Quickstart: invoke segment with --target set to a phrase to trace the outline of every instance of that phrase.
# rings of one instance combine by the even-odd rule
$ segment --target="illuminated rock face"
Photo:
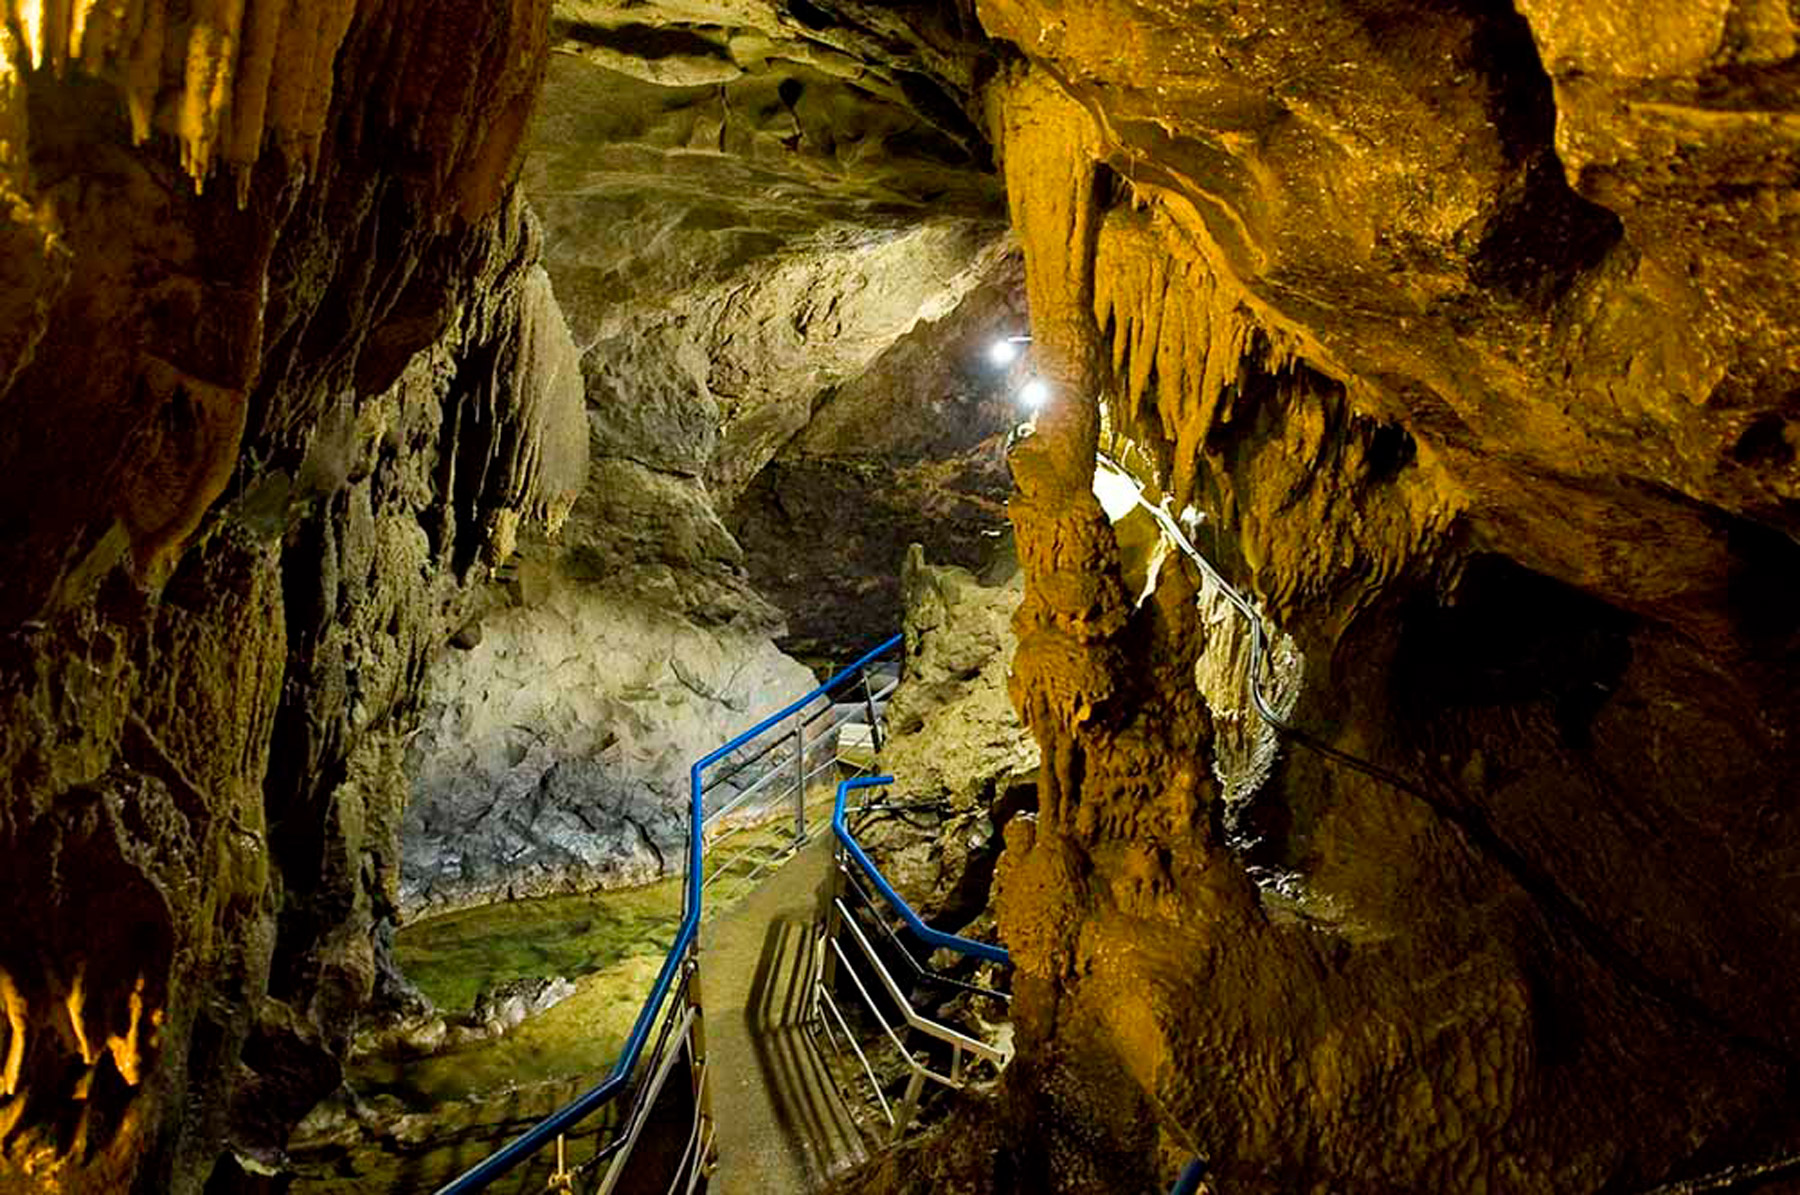
[[[1011,691],[1042,752],[1038,813],[1009,824],[996,912],[1018,965],[1018,1049],[1001,1121],[890,1167],[916,1189],[1108,1191],[1154,1188],[1198,1151],[1233,1191],[1627,1191],[1789,1143],[1796,1023],[1795,531],[1800,530],[1791,16],[1760,3],[983,0],[979,21],[1013,48],[983,98],[963,5],[575,2],[474,2],[31,4],[0,35],[0,704],[0,1189],[199,1191],[225,1149],[265,1159],[337,1076],[396,893],[405,754],[429,657],[481,607],[469,588],[535,523],[572,518],[567,549],[633,601],[660,593],[682,618],[770,629],[713,498],[765,497],[808,469],[937,451],[881,426],[862,376],[905,367],[919,317],[979,325],[956,301],[996,284],[991,143],[1026,260],[1035,360],[1056,397],[1011,463],[1023,590]],[[1295,720],[1373,773],[1292,744],[1257,794],[1225,804],[1195,663],[1218,643],[1174,557],[1145,603],[1089,483],[1101,438],[1202,523],[1197,540],[1297,640],[1308,669]],[[509,186],[551,38],[564,53],[526,180],[553,231],[547,257]],[[896,258],[944,275],[891,303]],[[684,556],[659,560],[650,527],[679,530]],[[725,512],[750,539],[765,511]]]
[[[1423,4],[1269,0],[1228,5],[983,0],[981,21],[1024,56],[995,87],[995,139],[1026,261],[1036,360],[1062,397],[1013,456],[1013,515],[1025,577],[1013,695],[1044,752],[1038,818],[1012,825],[998,877],[998,922],[1017,963],[1018,1060],[1007,1080],[1013,1122],[969,1153],[939,1148],[891,1167],[895,1189],[1113,1191],[1155,1188],[1198,1152],[1230,1191],[1577,1191],[1642,1188],[1792,1147],[1796,1020],[1796,660],[1800,633],[1794,294],[1792,23],[1762,5]],[[1370,772],[1292,742],[1260,794],[1227,807],[1212,772],[1212,719],[1193,683],[1195,658],[1214,649],[1194,605],[1194,573],[1172,562],[1143,607],[1122,581],[1118,540],[1088,489],[1095,446],[1127,442],[1147,480],[1205,515],[1198,540],[1298,643],[1308,667],[1295,719],[1315,740],[1377,766]]]
[[[413,791],[402,835],[402,909],[408,913],[500,898],[632,883],[678,868],[691,760],[817,682],[773,643],[818,664],[877,643],[899,623],[898,564],[911,538],[955,543],[967,559],[1004,526],[1004,433],[1012,419],[997,373],[973,361],[982,334],[1017,327],[1020,267],[1005,235],[1003,196],[973,115],[973,55],[948,12],[899,19],[882,4],[841,5],[826,23],[802,5],[564,2],[553,10],[553,61],[523,171],[524,190],[547,226],[546,265],[577,342],[571,369],[585,388],[590,477],[560,534],[549,544],[524,537],[505,592],[429,670],[422,724],[407,753]]]
[[[425,662],[454,627],[467,590],[524,526],[566,516],[586,472],[579,384],[558,386],[546,362],[573,348],[541,269],[537,228],[511,191],[520,139],[543,71],[548,11],[543,3],[151,3],[34,5],[0,40],[0,186],[4,186],[0,474],[0,912],[0,1189],[78,1192],[198,1192],[225,1149],[271,1160],[294,1120],[338,1081],[338,1063],[374,977],[372,931],[394,902],[403,741]],[[230,1161],[211,1190],[234,1189]]]

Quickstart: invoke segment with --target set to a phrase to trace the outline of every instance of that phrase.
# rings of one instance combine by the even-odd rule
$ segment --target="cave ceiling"
[[[1403,424],[1436,466],[1442,508],[1458,513],[1479,543],[1607,598],[1719,640],[1717,579],[1734,569],[1725,531],[1741,518],[1792,538],[1800,528],[1800,405],[1793,188],[1797,149],[1790,16],[1758,4],[1453,3],[1422,13],[1415,4],[1272,0],[1222,6],[1113,0],[1083,5],[989,0],[979,10],[989,32],[1018,46],[1050,89],[1081,110],[1105,178],[1098,283],[1119,324],[1155,333],[1160,298],[1123,279],[1145,258],[1185,258],[1270,342],[1345,386],[1363,414]],[[1188,429],[1181,452],[1197,460],[1224,418]],[[1650,550],[1613,551],[1625,539]]]
[[[527,164],[525,186],[547,227],[549,264],[580,340],[622,305],[660,301],[733,273],[810,238],[891,232],[944,215],[996,220],[1000,189],[977,117],[967,33],[936,20],[908,23],[904,8],[872,4],[835,5],[829,15],[807,3],[564,3],[554,6],[550,76]]]
[[[796,650],[835,649],[835,636],[866,637],[898,619],[898,562],[908,540],[923,539],[966,557],[989,541],[961,544],[936,513],[954,508],[958,532],[999,525],[1006,486],[1000,438],[1013,420],[998,389],[1004,380],[979,364],[980,337],[1022,326],[1018,271],[980,101],[978,71],[989,69],[970,16],[954,6],[788,3],[569,3],[554,7],[548,80],[527,149],[521,183],[545,229],[545,262],[581,353],[596,474],[566,536],[581,576],[623,584],[644,574],[636,562],[703,526],[706,549],[671,561],[681,607],[706,621],[762,621],[759,589],[785,611]],[[882,492],[886,469],[912,470],[879,535],[843,527],[844,542],[818,547],[817,518]],[[805,627],[817,605],[793,579],[806,571],[808,553],[853,592],[880,591],[872,605],[850,600],[842,617]],[[655,509],[687,511],[676,519],[639,518]],[[623,498],[638,490],[660,494],[654,501]],[[756,540],[745,554],[731,534]]]

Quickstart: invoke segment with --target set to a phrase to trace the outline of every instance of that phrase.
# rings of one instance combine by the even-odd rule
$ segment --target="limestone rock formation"
[[[706,582],[676,566],[677,599],[703,623],[741,622],[752,591],[722,574],[737,570],[787,618],[789,649],[822,661],[882,635],[900,615],[894,578],[905,543],[921,537],[948,553],[961,531],[997,527],[1003,472],[995,439],[1009,424],[999,379],[975,364],[974,340],[998,325],[1017,331],[1018,264],[1004,237],[1003,204],[980,117],[977,43],[967,14],[949,5],[793,4],[771,0],[659,3],[567,3],[557,6],[547,100],[528,155],[525,183],[549,230],[548,264],[582,347],[598,471],[615,473],[625,494],[661,488],[686,511],[681,524],[718,542],[709,516],[716,513],[749,550],[719,545]],[[649,545],[608,551],[599,570],[642,569]],[[612,531],[644,513],[637,503],[604,519]],[[670,600],[668,575],[657,576],[658,601]]]
[[[1027,273],[1037,364],[1061,396],[1014,455],[1012,514],[1026,579],[1013,692],[1045,755],[1036,822],[1015,822],[998,876],[1000,928],[1018,966],[1012,1135],[969,1136],[994,1152],[927,1151],[890,1168],[893,1189],[1113,1191],[1157,1187],[1197,1153],[1229,1191],[1630,1190],[1792,1150],[1796,930],[1786,889],[1800,835],[1783,795],[1794,786],[1796,605],[1780,597],[1800,572],[1794,439],[1793,225],[1781,215],[1792,175],[1791,22],[1766,6],[1445,5],[1269,0],[1231,6],[983,0],[982,23],[1021,54],[991,106]],[[1200,544],[1300,646],[1308,673],[1281,764],[1249,808],[1228,817],[1211,769],[1214,732],[1193,669],[1216,645],[1195,608],[1196,574],[1172,554],[1143,606],[1123,584],[1119,540],[1088,488],[1100,444],[1135,448],[1143,482],[1206,516]]]
[[[808,420],[822,395],[858,376],[903,334],[946,315],[993,271],[1002,253],[1000,194],[981,132],[967,34],[930,11],[898,15],[884,5],[853,3],[825,10],[756,0],[748,3],[566,3],[558,7],[549,95],[527,159],[526,186],[550,231],[549,265],[583,349],[601,452],[709,482],[715,499],[729,500]]]
[[[887,798],[901,807],[896,817],[872,821],[859,835],[900,893],[935,927],[965,934],[988,910],[992,877],[1007,821],[1032,806],[1039,758],[1037,748],[1011,704],[1007,682],[1015,646],[1009,623],[1023,591],[1023,578],[1012,561],[997,556],[991,574],[981,578],[959,567],[928,564],[919,545],[912,545],[903,570],[906,646],[904,677],[889,706],[882,764],[897,780]]]
[[[1237,0],[999,0],[890,4],[859,0],[368,0],[13,4],[0,34],[0,864],[0,1190],[241,1192],[327,1091],[370,999],[403,1002],[380,948],[401,910],[652,872],[673,840],[680,765],[803,674],[772,643],[818,652],[898,610],[899,593],[866,578],[915,538],[945,560],[995,513],[1009,379],[977,382],[966,350],[1017,315],[1016,245],[1048,406],[1008,461],[1020,576],[1008,695],[1039,748],[1036,816],[1008,821],[994,913],[1017,966],[1016,1049],[999,1122],[959,1123],[863,1189],[1094,1192],[1159,1188],[1198,1154],[1228,1191],[1634,1191],[1797,1150],[1800,779],[1800,360],[1794,12],[1764,0]],[[1030,753],[1001,733],[999,609],[961,574],[912,569],[911,584],[974,634],[914,620],[918,687],[981,717],[957,728],[902,700],[896,765],[936,792],[1007,808]],[[1227,750],[1251,755],[1231,681],[1244,638],[1186,561],[1108,517],[1091,490],[1097,448],[1125,461],[1305,661],[1290,730],[1251,794],[1218,781]],[[855,596],[838,619],[813,617],[818,583]],[[854,511],[874,526],[827,538]]]
[[[1038,766],[1038,747],[1020,724],[1008,694],[1008,678],[1015,647],[1010,621],[1023,591],[1023,577],[1015,563],[999,552],[981,577],[959,567],[929,564],[919,544],[909,549],[900,578],[906,602],[905,677],[888,710],[889,734],[882,761],[922,797],[942,796],[959,805],[983,804],[1000,792],[1032,777]]]
[[[531,139],[523,182],[548,227],[547,267],[573,324],[592,463],[585,488],[553,543],[524,538],[502,600],[488,600],[465,627],[468,650],[443,656],[426,681],[431,706],[408,755],[413,797],[405,827],[403,905],[408,914],[496,898],[640,881],[678,865],[688,763],[816,681],[772,648],[772,639],[824,663],[885,636],[899,611],[893,579],[905,542],[923,533],[943,545],[999,528],[1005,482],[1000,440],[1010,421],[999,378],[974,364],[977,337],[1015,324],[1019,276],[977,112],[966,32],[924,12],[902,22],[880,5],[849,5],[822,24],[782,4],[566,4],[556,7],[547,99]]]
[[[950,5],[897,6],[853,0],[828,7],[773,0],[565,0],[557,5],[551,78],[525,178],[551,232],[551,270],[561,288],[578,296],[568,306],[580,341],[606,333],[613,318],[720,285],[750,265],[826,234],[898,232],[944,217],[994,221],[1001,199],[980,117],[972,27]]]
[[[775,649],[764,632],[701,627],[675,613],[590,586],[557,580],[538,603],[510,607],[483,618],[480,645],[444,656],[433,671],[420,734],[412,746],[412,796],[403,826],[401,905],[406,915],[500,899],[646,882],[681,869],[687,842],[688,768],[695,757],[816,684],[813,675]]]
[[[1006,437],[1027,414],[1015,399],[1021,371],[996,368],[989,357],[993,343],[1024,328],[1017,258],[1005,257],[944,319],[914,327],[858,376],[822,394],[806,425],[775,454],[731,505],[727,521],[744,547],[749,580],[788,615],[784,647],[802,656],[846,662],[859,648],[899,627],[905,599],[900,578],[907,545],[918,541],[934,560],[978,569],[991,554],[1004,529],[1004,501],[1011,484],[1005,465]]]
[[[535,227],[508,187],[544,63],[546,9],[539,3],[421,5],[375,0],[303,8],[254,2],[204,9],[153,3],[26,6],[0,37],[7,289],[0,310],[7,430],[0,440],[0,776],[0,901],[8,927],[0,940],[0,1188],[78,1192],[230,1190],[242,1171],[222,1150],[272,1159],[304,1110],[330,1089],[374,974],[374,927],[393,906],[401,747],[425,663],[456,625],[463,592],[526,521],[554,521],[581,488],[585,456],[565,443],[580,409],[539,369],[562,324],[540,272]]]

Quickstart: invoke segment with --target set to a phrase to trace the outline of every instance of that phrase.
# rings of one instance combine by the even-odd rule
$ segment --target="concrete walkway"
[[[814,962],[814,925],[833,862],[828,828],[735,907],[703,926],[701,940],[706,1042],[720,1165],[710,1189],[718,1195],[804,1195],[864,1155],[862,1140],[803,1025]]]

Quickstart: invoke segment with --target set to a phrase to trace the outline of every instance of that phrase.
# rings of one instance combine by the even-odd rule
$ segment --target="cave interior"
[[[897,630],[907,645],[883,762],[931,817],[885,842],[881,858],[935,926],[981,934],[1010,953],[1009,1063],[997,1082],[937,1103],[919,1132],[831,1177],[837,1188],[889,1195],[1166,1192],[1184,1170],[1226,1193],[1800,1191],[1800,30],[1800,6],[1771,0],[282,0],[54,0],[7,6],[0,38],[0,1193],[231,1195],[429,1190],[537,1116],[513,1067],[593,996],[595,933],[654,954],[683,863],[691,761]],[[530,995],[474,981],[479,938],[530,944]]]

